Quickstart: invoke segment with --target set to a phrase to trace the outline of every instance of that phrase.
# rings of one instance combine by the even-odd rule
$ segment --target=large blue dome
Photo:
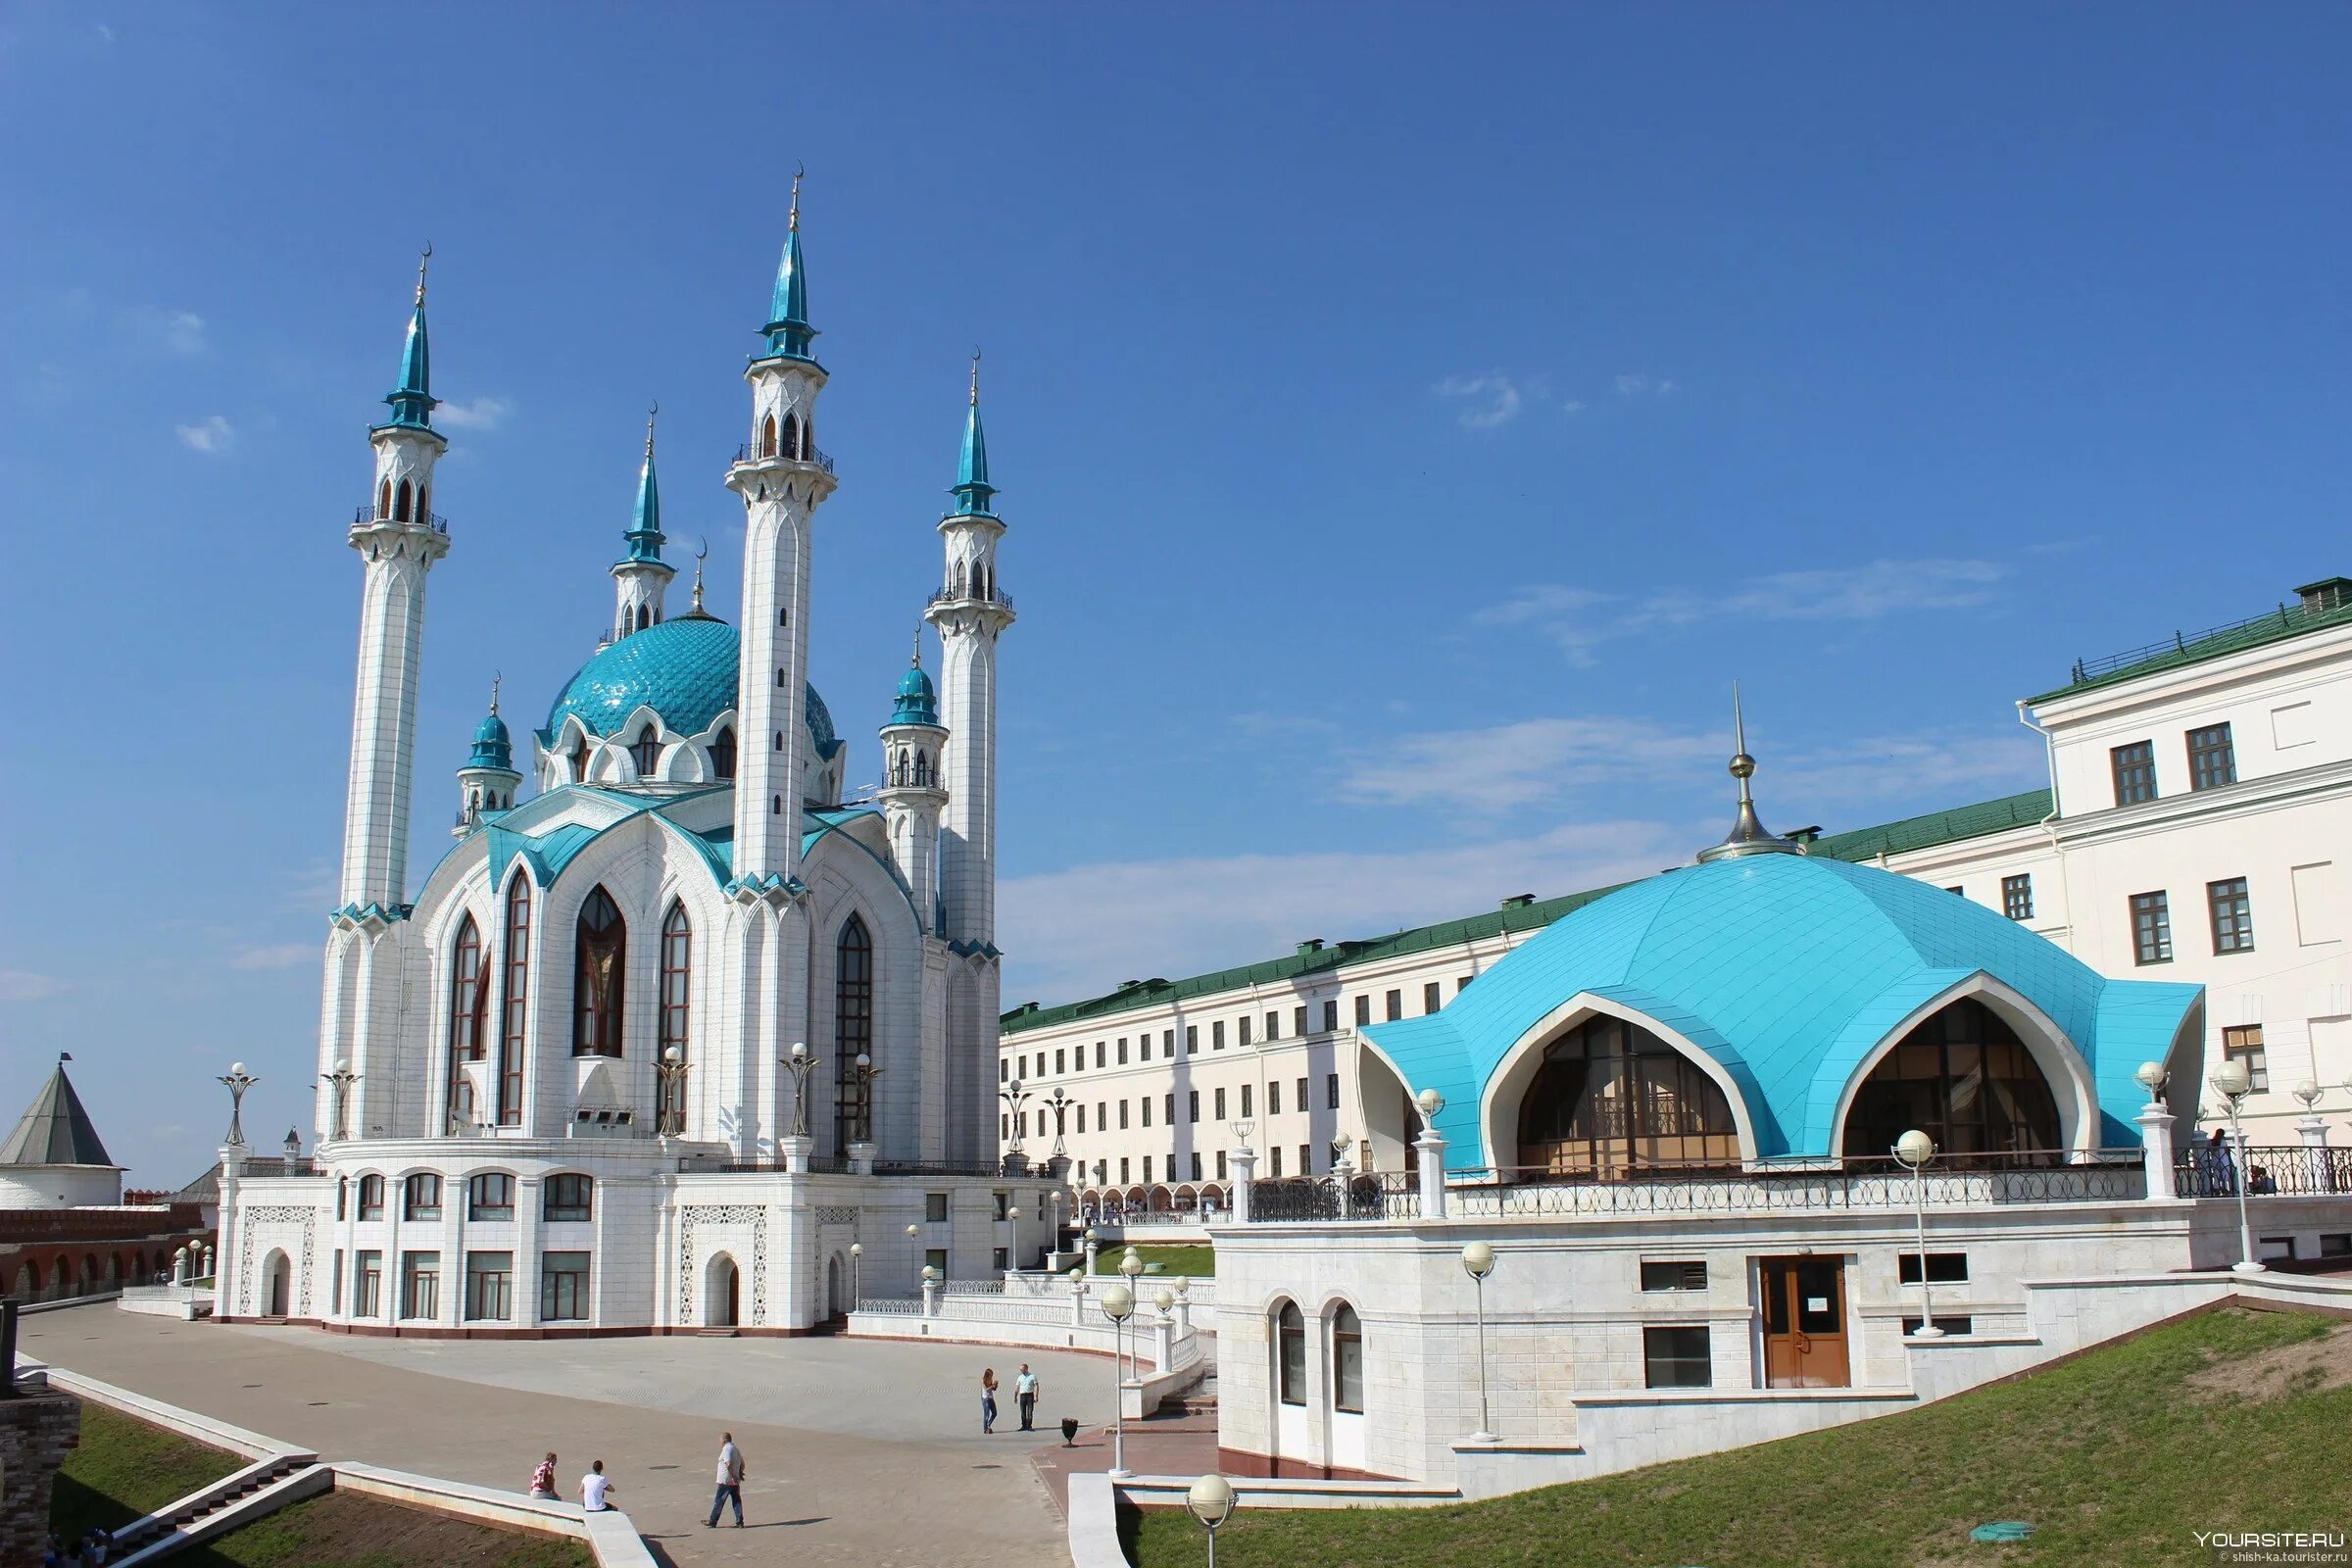
[[[551,709],[539,740],[552,746],[567,714],[576,716],[594,735],[611,738],[640,706],[652,708],[671,730],[690,735],[706,731],[719,714],[737,707],[740,635],[733,625],[705,614],[689,614],[637,631],[598,651],[570,677]],[[812,685],[806,689],[806,722],[819,758],[830,757],[839,746],[827,708]]]
[[[1477,1147],[1481,1100],[1507,1057],[1572,999],[1586,994],[1655,1020],[1713,1057],[1740,1090],[1764,1156],[1830,1154],[1835,1106],[1855,1066],[1908,1015],[1981,973],[2022,998],[2057,1026],[2094,1082],[2107,1144],[2132,1141],[2126,1122],[2144,1098],[2131,1076],[2143,1059],[2163,1060],[2199,987],[2107,979],[2051,942],[1991,910],[1930,883],[1865,865],[1788,854],[1717,860],[1648,878],[1575,910],[1513,952],[1433,1016],[1373,1026],[1365,1032],[1415,1089],[1437,1088],[1448,1102],[1438,1122],[1446,1137]]]

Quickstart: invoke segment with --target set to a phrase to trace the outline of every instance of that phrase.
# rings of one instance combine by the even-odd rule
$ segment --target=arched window
[[[691,924],[681,903],[673,903],[662,928],[660,1008],[658,1058],[666,1063],[674,1047],[681,1064],[688,1060],[692,948]],[[661,1082],[660,1130],[673,1134],[682,1130],[685,1107],[684,1077],[673,1075]]]
[[[390,516],[392,504],[392,484],[388,478],[379,482],[376,514],[379,518]]]
[[[735,775],[737,760],[737,743],[735,733],[731,728],[721,728],[710,744],[709,750],[713,775],[720,779],[732,779]]]
[[[849,1144],[870,1139],[870,1087],[856,1070],[856,1057],[871,1051],[873,1011],[873,953],[870,935],[861,918],[854,912],[844,923],[837,945],[836,1024],[836,1055],[834,1082],[837,1087],[836,1151],[846,1153]]]
[[[429,498],[429,487],[420,481],[416,490],[415,510],[415,521],[430,525],[431,517],[428,504]]]
[[[411,517],[413,490],[410,482],[404,479],[399,482],[395,495],[394,516],[396,520],[407,522]]]
[[[1740,1158],[1735,1122],[1723,1092],[1698,1065],[1645,1029],[1612,1016],[1588,1019],[1551,1044],[1520,1105],[1519,1161],[1556,1173],[1623,1178],[1660,1167],[1737,1166]]]
[[[2059,1111],[2048,1082],[2018,1035],[1999,1014],[1973,998],[1962,998],[1923,1021],[1883,1057],[1857,1091],[1847,1120],[1842,1152],[1849,1157],[1886,1157],[1904,1131],[1914,1128],[1927,1132],[1945,1154],[2061,1151]]]
[[[1281,1403],[1303,1406],[1306,1400],[1306,1373],[1305,1325],[1302,1313],[1296,1303],[1285,1300],[1276,1316],[1276,1342],[1278,1393]]]
[[[574,782],[586,783],[588,776],[588,771],[592,755],[592,747],[588,736],[583,730],[578,736],[569,756]]]
[[[776,420],[771,414],[762,420],[760,455],[763,457],[772,457],[777,455],[778,449]]]
[[[487,1049],[486,1020],[488,990],[482,944],[476,923],[469,913],[463,920],[453,946],[450,972],[450,1014],[448,1030],[449,1079],[447,1101],[449,1112],[447,1130],[454,1135],[460,1125],[471,1123],[472,1091],[462,1064],[482,1059]],[[466,1114],[461,1122],[461,1095]]]
[[[625,958],[625,923],[614,902],[600,884],[583,904],[576,927],[576,947],[573,1048],[575,1055],[622,1055],[622,1015]]]
[[[362,1174],[359,1183],[357,1218],[363,1221],[382,1219],[384,1204],[384,1177],[380,1174]]]
[[[784,456],[800,460],[806,455],[803,441],[802,424],[797,415],[787,414],[784,423]]]
[[[1361,1414],[1364,1408],[1363,1347],[1360,1319],[1352,1306],[1342,1302],[1334,1313],[1331,1322],[1333,1393],[1334,1409],[1341,1412]]]
[[[468,1185],[468,1201],[466,1217],[470,1220],[491,1221],[509,1221],[514,1218],[515,1179],[510,1172],[483,1172],[471,1176]]]
[[[632,762],[640,780],[650,779],[655,775],[662,750],[658,729],[649,723],[629,750]]]
[[[500,1125],[519,1125],[521,1113],[529,984],[531,889],[527,874],[517,869],[509,887],[504,947],[503,1008],[499,1071],[498,1119]]]

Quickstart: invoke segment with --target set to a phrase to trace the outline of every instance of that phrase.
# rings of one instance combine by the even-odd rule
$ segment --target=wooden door
[[[1766,1386],[1774,1388],[1843,1387],[1850,1384],[1842,1257],[1788,1257],[1758,1260],[1763,1312]]]

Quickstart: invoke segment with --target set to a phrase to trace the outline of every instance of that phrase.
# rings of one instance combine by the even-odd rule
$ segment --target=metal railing
[[[983,592],[972,592],[960,586],[949,586],[933,591],[926,603],[932,605],[954,602],[974,602],[999,605],[1010,612],[1015,607],[1010,597],[992,588]]]
[[[2344,607],[2333,604],[2313,608],[2281,604],[2272,611],[2192,633],[2178,630],[2171,639],[2096,659],[2078,660],[2072,668],[2070,684],[2080,685],[2146,663],[2175,661],[2227,649],[2247,641],[2268,640],[2269,635],[2288,633],[2301,625],[2339,618]]]
[[[797,456],[784,452],[764,450],[761,443],[744,443],[739,446],[733,461],[735,465],[773,461],[801,463],[815,466],[830,475],[835,473],[834,459],[813,446],[805,447],[805,455]]]
[[[1417,1180],[1401,1170],[1319,1176],[1257,1179],[1250,1184],[1250,1218],[1254,1222],[1297,1220],[1369,1220],[1418,1217],[1419,1208]]]
[[[434,531],[445,535],[450,532],[449,521],[443,514],[427,513],[410,519],[397,519],[380,514],[372,505],[364,504],[356,509],[354,526],[396,521],[417,521],[425,523]]]
[[[941,1293],[950,1297],[1003,1297],[1005,1293],[1005,1284],[1002,1278],[982,1280],[951,1280],[943,1282],[938,1288]]]
[[[2172,1172],[2174,1196],[2183,1198],[2236,1197],[2240,1171],[2244,1171],[2247,1197],[2352,1195],[2352,1149],[2300,1146],[2252,1147],[2243,1151],[2242,1165],[2235,1150],[2220,1151],[2202,1145],[2180,1154]]]
[[[789,1167],[787,1156],[777,1154],[757,1156],[749,1159],[735,1159],[720,1155],[679,1155],[676,1168],[679,1172],[721,1173],[729,1174],[785,1172]],[[810,1153],[806,1160],[806,1169],[811,1174],[848,1174],[850,1168],[848,1159],[843,1155]]]
[[[280,1155],[245,1158],[238,1174],[239,1180],[309,1177],[322,1173],[319,1161],[315,1156],[298,1156],[291,1159]]]

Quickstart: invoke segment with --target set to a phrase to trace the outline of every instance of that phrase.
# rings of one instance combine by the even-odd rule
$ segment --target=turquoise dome
[[[1572,912],[1511,953],[1433,1016],[1372,1026],[1363,1031],[1416,1092],[1433,1087],[1447,1099],[1438,1128],[1462,1151],[1457,1163],[1494,1162],[1481,1148],[1481,1094],[1529,1033],[1582,993],[1648,1017],[1709,1054],[1738,1088],[1761,1156],[1832,1154],[1838,1101],[1862,1059],[1914,1012],[1981,973],[2017,994],[2056,1024],[2086,1070],[2101,1114],[2094,1141],[2108,1147],[2138,1143],[2129,1119],[2146,1098],[2132,1076],[2141,1061],[2167,1059],[2178,1028],[2202,995],[2197,985],[2109,980],[2054,944],[1991,910],[1928,882],[1842,860],[1775,854],[1703,863],[1642,880]]]
[[[476,729],[467,765],[471,767],[512,770],[512,753],[510,732],[504,721],[495,711],[484,717]]]
[[[542,745],[553,746],[567,714],[577,717],[595,736],[611,738],[640,706],[652,708],[671,730],[690,735],[706,731],[719,714],[737,707],[739,635],[734,625],[700,613],[681,616],[633,633],[598,651],[568,679],[538,735]],[[819,758],[829,758],[840,748],[829,713],[813,685],[806,689],[806,722]]]
[[[938,722],[935,689],[930,678],[918,663],[912,663],[903,676],[898,686],[896,702],[890,722],[894,724],[919,724],[936,726]]]

